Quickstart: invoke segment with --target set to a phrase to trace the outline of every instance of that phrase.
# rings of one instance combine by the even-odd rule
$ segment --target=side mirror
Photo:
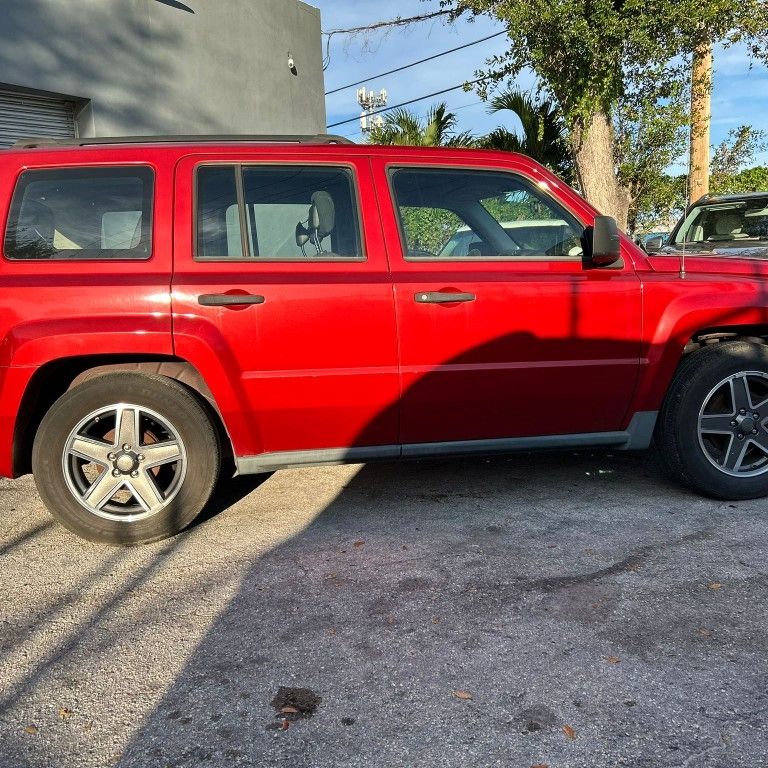
[[[648,253],[651,254],[659,252],[663,247],[665,238],[662,236],[655,236],[647,239],[643,245],[643,249]]]
[[[600,267],[609,266],[617,262],[621,257],[621,242],[618,227],[616,221],[613,217],[600,215],[595,217],[592,233],[592,246],[590,252],[590,260],[594,266]]]

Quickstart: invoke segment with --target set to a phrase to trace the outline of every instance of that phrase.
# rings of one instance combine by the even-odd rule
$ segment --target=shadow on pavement
[[[260,556],[246,559],[242,581],[124,752],[119,766],[257,765],[262,766],[609,765],[656,766],[680,764],[701,752],[708,767],[727,755],[759,762],[761,749],[754,734],[766,675],[753,660],[767,650],[762,612],[745,622],[736,618],[753,600],[768,597],[768,585],[743,564],[765,547],[766,526],[755,504],[740,505],[739,518],[728,505],[703,500],[663,481],[650,456],[559,453],[486,460],[431,462],[318,470],[315,476],[337,478],[336,497],[326,505],[322,481],[317,489],[316,516],[299,532]],[[309,688],[323,699],[315,717],[283,725],[269,704],[280,686]],[[301,511],[280,505],[281,493],[303,479],[304,471],[277,473],[270,491],[277,503],[257,523],[268,526]],[[227,527],[227,513],[205,525]],[[707,589],[714,582],[729,582],[728,589]]]

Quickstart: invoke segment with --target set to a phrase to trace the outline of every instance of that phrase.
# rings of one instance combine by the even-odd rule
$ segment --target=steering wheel
[[[576,254],[570,252],[576,248],[578,248],[581,254],[583,251],[581,239],[572,234],[556,243],[545,251],[545,255],[554,257],[557,256],[576,256]]]

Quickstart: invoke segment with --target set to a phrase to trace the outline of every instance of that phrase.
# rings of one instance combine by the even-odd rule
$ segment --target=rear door
[[[175,351],[205,373],[240,456],[294,452],[285,463],[396,454],[399,388],[393,292],[366,158],[335,153],[332,158],[317,150],[298,153],[270,148],[184,157],[177,166],[177,215],[173,304]],[[357,448],[373,446],[379,450],[354,453]]]

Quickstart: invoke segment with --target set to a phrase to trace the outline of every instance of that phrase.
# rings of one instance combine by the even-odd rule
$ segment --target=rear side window
[[[151,254],[151,239],[153,188],[153,174],[150,168],[105,168],[101,167],[25,171],[20,177],[14,193],[4,244],[5,256],[10,259],[148,259]]]
[[[322,166],[231,166],[202,166],[197,169],[196,196],[197,204],[197,243],[196,258],[220,260],[257,259],[263,261],[346,260],[363,258],[358,213],[351,171],[345,168]]]

